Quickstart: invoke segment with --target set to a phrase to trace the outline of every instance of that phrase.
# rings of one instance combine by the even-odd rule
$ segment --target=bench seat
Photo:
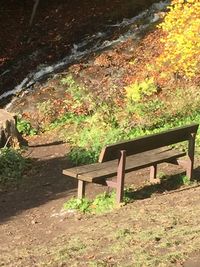
[[[140,153],[126,157],[126,161],[125,172],[126,173],[143,168],[147,167],[164,162],[165,162],[182,157],[187,153],[166,147],[164,148],[155,149],[141,153]],[[63,174],[83,181],[95,183],[101,183],[104,179],[113,177],[117,175],[118,160],[113,160],[105,162],[101,163],[98,163],[71,168],[69,169],[63,170]]]

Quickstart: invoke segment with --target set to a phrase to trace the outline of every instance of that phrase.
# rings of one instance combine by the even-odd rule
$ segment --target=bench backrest
[[[102,149],[102,150],[99,157],[99,162],[103,162],[116,159],[119,158],[120,152],[122,150],[126,150],[126,154],[127,156],[132,155],[154,149],[174,144],[184,141],[188,140],[191,138],[191,134],[196,134],[199,125],[197,124],[192,124],[190,125],[176,128],[159,133],[145,136],[140,138],[136,138],[128,141],[116,143],[117,144],[108,145]]]

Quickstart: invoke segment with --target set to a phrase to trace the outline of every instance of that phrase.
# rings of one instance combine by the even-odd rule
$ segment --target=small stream
[[[26,77],[24,78],[22,82],[13,89],[4,93],[0,97],[0,101],[14,95],[19,95],[23,96],[27,92],[34,89],[34,83],[42,81],[51,75],[60,71],[72,64],[76,62],[93,53],[102,51],[106,49],[109,49],[118,44],[123,42],[129,38],[136,39],[140,38],[140,33],[144,31],[149,25],[154,23],[160,20],[160,14],[166,7],[169,3],[169,1],[161,1],[161,2],[152,4],[150,8],[129,19],[124,19],[120,22],[115,24],[105,25],[104,29],[100,32],[96,32],[96,33],[90,36],[86,36],[78,43],[74,43],[69,54],[67,55],[61,60],[52,65],[39,67],[36,71],[32,72]],[[15,99],[14,97],[13,99],[7,106],[7,108],[12,104]]]

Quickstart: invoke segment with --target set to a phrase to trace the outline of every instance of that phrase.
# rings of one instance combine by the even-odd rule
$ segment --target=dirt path
[[[200,189],[197,184],[193,184],[191,188],[187,188],[174,185],[174,189],[160,194],[156,188],[143,183],[148,176],[148,170],[131,174],[126,178],[127,184],[131,184],[131,179],[134,175],[138,189],[134,196],[134,202],[105,215],[93,216],[62,212],[63,203],[70,197],[76,194],[76,181],[67,178],[62,175],[62,169],[71,166],[66,156],[68,149],[67,145],[57,140],[57,136],[51,137],[45,135],[29,139],[27,155],[35,160],[31,177],[27,177],[18,189],[0,193],[0,266],[111,266],[177,266],[194,267],[200,266],[200,262],[198,257],[200,249],[200,223]],[[89,185],[87,191],[89,198],[106,189],[98,186]],[[173,174],[181,171],[164,164],[160,170],[166,173]],[[184,264],[184,259],[190,257],[189,261]],[[164,265],[155,265],[160,260]],[[196,178],[200,178],[197,167]],[[162,255],[163,259],[159,260]]]

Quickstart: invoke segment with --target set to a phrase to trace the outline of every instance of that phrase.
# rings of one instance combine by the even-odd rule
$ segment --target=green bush
[[[116,142],[121,139],[123,139],[124,134],[122,129],[119,127],[114,127],[110,125],[103,125],[103,126],[97,123],[93,124],[94,125],[88,124],[80,127],[75,134],[69,137],[68,136],[68,141],[71,143],[72,147],[71,151],[69,154],[69,158],[77,165],[81,164],[90,163],[97,161],[99,154],[103,146],[104,146],[110,143]]]
[[[37,134],[37,130],[32,127],[30,122],[26,121],[28,120],[18,118],[17,121],[17,128],[19,132],[20,133],[24,135],[35,135]]]
[[[86,126],[81,128],[78,133],[71,138],[72,149],[69,155],[70,158],[76,165],[89,163],[96,162],[99,156],[101,149],[107,144],[111,144],[121,140],[129,140],[138,137],[167,130],[171,128],[189,124],[195,122],[199,123],[200,119],[200,112],[194,112],[191,114],[183,117],[181,113],[178,117],[170,115],[161,117],[154,121],[155,124],[146,125],[140,126],[134,126],[127,129],[122,124],[122,127],[118,126],[108,126],[103,129],[99,128],[98,124],[92,127]],[[200,131],[199,129],[196,139],[196,150],[199,154],[200,150]],[[179,144],[180,149],[185,149],[187,145],[185,144]]]
[[[125,88],[126,90],[126,97],[127,101],[129,104],[133,104],[140,101],[145,97],[150,96],[156,93],[157,92],[157,88],[154,82],[153,78],[149,79],[147,79],[141,82],[136,82],[131,84]]]
[[[97,195],[95,199],[94,200],[90,200],[86,198],[81,199],[73,198],[68,201],[64,204],[64,209],[67,210],[74,210],[82,212],[87,213],[99,214],[108,212],[112,210],[116,207],[116,194],[113,190],[113,192],[109,193],[104,192],[104,193]],[[130,198],[126,197],[124,199],[124,203],[126,203],[130,201]]]

